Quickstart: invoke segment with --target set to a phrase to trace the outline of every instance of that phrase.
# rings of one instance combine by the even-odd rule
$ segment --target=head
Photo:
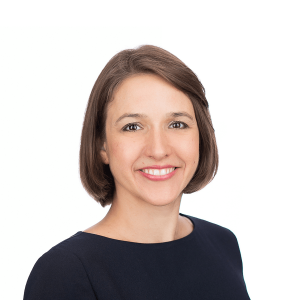
[[[83,185],[89,194],[104,207],[112,202],[116,191],[124,191],[155,205],[164,205],[185,193],[189,194],[198,191],[208,184],[214,177],[218,168],[218,152],[213,128],[204,89],[197,77],[183,62],[167,51],[155,46],[146,45],[138,48],[121,51],[109,61],[100,74],[92,90],[87,107],[82,131],[80,153],[80,174]],[[176,167],[176,173],[171,179],[160,181],[152,181],[139,174],[142,168],[154,165],[171,165]],[[125,114],[139,114],[139,116],[119,118]]]

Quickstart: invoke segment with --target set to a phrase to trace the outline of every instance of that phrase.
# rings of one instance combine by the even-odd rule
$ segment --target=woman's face
[[[136,200],[145,201],[153,205],[167,205],[181,198],[182,191],[187,185],[195,173],[199,159],[199,133],[192,103],[188,97],[159,76],[150,74],[138,74],[125,79],[114,93],[114,99],[109,105],[107,110],[105,151],[100,151],[104,163],[108,164],[114,177],[117,197],[122,201],[132,197]],[[151,180],[144,176],[139,170],[152,165],[164,166],[169,165],[177,167],[172,177],[164,180]],[[174,112],[188,114],[191,118],[184,116],[171,116]],[[119,118],[125,114],[139,114],[144,116],[127,117]]]

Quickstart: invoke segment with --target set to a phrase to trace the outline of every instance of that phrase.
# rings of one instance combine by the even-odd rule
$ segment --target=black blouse
[[[179,214],[188,218],[193,222],[194,229],[189,235],[177,240],[160,243],[138,243],[118,240],[98,235],[80,231],[56,245],[38,259],[29,275],[24,292],[24,300],[126,300],[152,300],[156,299],[167,300],[185,299],[194,300],[249,300],[243,274],[243,268],[241,254],[236,236],[228,228],[201,219],[180,213]]]

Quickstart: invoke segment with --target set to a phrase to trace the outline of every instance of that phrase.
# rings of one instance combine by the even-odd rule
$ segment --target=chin
[[[154,206],[164,206],[168,205],[172,203],[176,200],[176,197],[163,197],[159,196],[161,197],[150,197],[144,198],[144,201]]]

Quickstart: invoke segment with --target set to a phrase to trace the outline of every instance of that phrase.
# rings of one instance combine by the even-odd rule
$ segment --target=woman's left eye
[[[185,126],[182,128],[178,127],[174,129],[184,129],[188,127],[188,125],[186,123],[177,121],[178,122],[174,122],[170,125],[177,124],[182,124]]]
[[[178,121],[175,122],[171,123],[170,126],[176,124],[176,125],[179,124],[179,128],[178,126],[172,128],[177,129],[184,129],[189,127],[186,123]],[[138,130],[128,130],[128,128],[131,128],[136,126],[141,127],[136,123],[130,123],[128,124],[124,127],[123,127],[122,131],[125,131],[134,132]],[[180,127],[180,123],[181,124],[185,125],[182,127]]]

